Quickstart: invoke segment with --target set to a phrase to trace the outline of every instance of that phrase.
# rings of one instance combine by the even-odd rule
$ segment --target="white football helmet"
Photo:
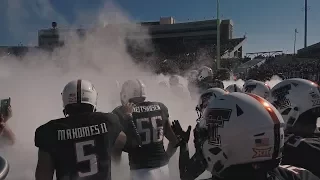
[[[123,105],[129,102],[131,99],[136,98],[143,98],[143,101],[146,97],[145,90],[145,86],[143,82],[141,80],[135,79],[137,80],[127,80],[122,86],[121,93],[120,91],[120,96],[121,102]]]
[[[199,118],[202,117],[203,110],[207,107],[207,105],[211,100],[216,98],[227,93],[227,91],[223,89],[219,88],[210,88],[208,89],[200,95],[197,106],[196,105],[196,110]]]
[[[249,80],[249,81],[245,83],[243,88],[243,92],[248,93],[250,93],[255,94],[264,98],[267,99],[269,98],[270,91],[270,87],[265,83],[260,81],[253,80]]]
[[[170,76],[169,80],[169,84],[172,86],[180,84],[180,79],[178,75],[174,75]]]
[[[191,71],[187,73],[187,79],[189,82],[193,82],[196,81],[199,73],[197,70],[191,70]]]
[[[242,88],[240,87],[236,84],[233,84],[229,85],[226,89],[227,91],[231,93],[232,92],[242,92]]]
[[[213,76],[213,72],[212,69],[206,66],[204,66],[200,68],[199,71],[198,78],[197,76],[198,81],[202,81],[204,79],[208,77],[212,77]]]
[[[164,88],[168,88],[169,86],[167,82],[165,81],[161,81],[157,84],[161,87]]]
[[[299,124],[316,123],[317,118],[320,116],[319,112],[320,104],[320,89],[319,85],[311,81],[303,79],[297,78],[287,79],[282,81],[274,86],[271,91],[269,100],[278,110],[281,114],[286,124],[286,127],[292,127],[298,122],[299,116],[303,122],[299,122]],[[300,116],[302,115],[308,115],[306,116]]]
[[[250,94],[235,92],[224,95],[212,100],[208,105],[204,112],[204,116],[208,129],[208,138],[203,145],[203,154],[208,163],[207,170],[215,174],[220,174],[227,168],[233,165],[237,165],[255,163],[267,161],[272,159],[277,160],[282,157],[282,148],[284,145],[284,135],[283,120],[280,114],[273,105],[261,97],[254,94]]]
[[[89,104],[93,106],[95,111],[97,104],[97,100],[98,94],[92,83],[86,80],[84,80],[78,79],[80,80],[75,80],[68,83],[64,88],[61,94],[62,96],[63,105],[64,109],[67,105],[74,104]]]

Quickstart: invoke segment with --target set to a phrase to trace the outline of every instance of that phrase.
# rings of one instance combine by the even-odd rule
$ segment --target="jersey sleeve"
[[[113,144],[119,135],[120,132],[123,131],[123,128],[121,124],[117,115],[111,113],[108,113],[104,114],[104,115],[108,125],[108,133],[109,139],[111,139],[112,144]]]
[[[168,109],[163,103],[159,103],[161,109],[163,113],[164,119],[165,117],[168,121],[169,117],[169,114]]]
[[[36,129],[35,134],[34,140],[35,144],[35,146],[39,148],[41,150],[47,152],[51,152],[53,148],[53,144],[54,142],[52,138],[52,133],[51,135],[52,130],[50,128],[50,123],[49,123],[42,125]]]
[[[293,173],[297,178],[292,178],[292,180],[320,180],[318,177],[309,171],[303,168],[301,168],[289,165],[282,165],[279,167],[285,169],[289,172]]]
[[[303,138],[298,136],[294,136],[289,138],[289,139],[286,143],[284,149],[284,155],[282,163],[284,164],[288,164],[300,167],[302,167],[310,171],[317,176],[320,177],[320,170],[318,166],[316,165],[315,167],[315,161],[316,163],[320,162],[320,142],[319,138]]]

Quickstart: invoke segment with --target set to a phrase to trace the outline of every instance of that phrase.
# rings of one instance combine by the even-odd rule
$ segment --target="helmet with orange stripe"
[[[244,84],[243,88],[243,92],[255,94],[264,98],[267,99],[269,98],[270,91],[270,87],[265,83],[260,81],[253,80],[249,80]]]
[[[92,83],[86,80],[78,79],[80,80],[75,80],[68,83],[64,88],[61,94],[62,96],[63,106],[64,110],[63,111],[65,115],[66,116],[71,114],[75,114],[85,112],[92,112],[96,110],[98,93],[97,92]]]
[[[286,130],[293,133],[310,134],[317,132],[317,119],[320,115],[320,91],[319,93],[320,88],[318,84],[308,80],[297,78],[293,78],[284,80],[276,85],[272,88],[271,93],[269,100],[278,110],[281,114],[286,124]]]
[[[207,170],[211,172],[215,175],[221,175],[236,167],[243,166],[252,168],[252,170],[268,166],[274,168],[279,165],[282,154],[282,148],[284,145],[284,131],[283,124],[284,122],[280,114],[273,105],[258,95],[234,92],[219,97],[211,101],[205,110],[204,115],[208,129],[208,138],[203,145],[203,154],[208,163]],[[260,166],[254,166],[258,164]]]

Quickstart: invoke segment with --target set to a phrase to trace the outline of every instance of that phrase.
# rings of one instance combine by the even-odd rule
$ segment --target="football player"
[[[252,80],[247,80],[243,86],[243,92],[248,93],[256,94],[257,95],[266,99],[268,99],[270,94],[270,86],[265,83],[260,81]]]
[[[226,89],[227,91],[231,93],[232,92],[242,92],[242,88],[240,87],[236,84],[233,84],[229,85]]]
[[[15,142],[15,135],[11,129],[8,125],[8,121],[12,116],[12,110],[11,106],[8,106],[7,115],[0,114],[0,131],[1,139],[3,140],[1,144],[4,145],[13,145]]]
[[[120,94],[122,105],[114,109],[113,113],[118,115],[128,138],[124,151],[128,153],[131,178],[133,180],[168,179],[169,177],[168,162],[176,150],[177,139],[170,126],[169,115],[167,107],[162,103],[158,102],[146,101],[145,86],[140,80],[128,80],[123,85]],[[134,104],[132,116],[124,115],[123,110],[123,104],[132,103]],[[167,150],[164,149],[163,139],[165,135],[169,142]]]
[[[52,180],[54,172],[56,172],[56,180],[77,180],[81,179],[90,180],[111,180],[111,158],[114,153],[118,153],[124,146],[126,141],[126,137],[122,130],[118,117],[111,113],[106,113],[96,112],[98,94],[92,83],[88,81],[79,79],[68,83],[64,88],[62,92],[63,110],[65,117],[60,119],[52,120],[36,129],[35,136],[35,146],[38,147],[38,161],[35,176],[37,180]],[[130,114],[130,107],[126,113]]]
[[[284,143],[284,122],[279,112],[269,102],[257,95],[234,92],[229,94],[224,95],[210,101],[204,112],[204,116],[208,129],[208,136],[202,147],[203,151],[197,151],[190,160],[187,141],[188,143],[191,127],[189,126],[187,131],[183,131],[178,121],[174,121],[173,125],[173,130],[179,138],[180,152],[179,165],[181,180],[191,180],[195,179],[207,169],[213,175],[212,179],[216,179],[233,180],[237,179],[242,180],[266,180],[271,179],[275,180],[279,179],[288,180],[320,180],[310,172],[304,169],[291,166],[279,166],[281,160]]]
[[[320,134],[317,125],[317,120],[320,116],[320,89],[319,85],[308,80],[297,78],[283,80],[272,88],[270,100],[281,114],[286,124],[285,132],[286,134],[286,140],[284,148],[284,156],[282,162],[284,164],[289,164],[307,169],[319,177],[320,177],[320,170],[318,167],[318,163],[320,160]]]

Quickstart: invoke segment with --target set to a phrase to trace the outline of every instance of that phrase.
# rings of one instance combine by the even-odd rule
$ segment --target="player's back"
[[[167,107],[163,104],[159,102],[154,102],[146,101],[137,104],[134,106],[132,115],[133,117],[133,121],[136,127],[140,137],[141,141],[141,147],[132,147],[129,151],[129,163],[131,169],[137,169],[154,168],[163,166],[168,163],[168,158],[163,145],[164,129],[165,126],[168,121],[169,116]]]
[[[73,180],[77,179],[92,180],[90,179],[98,180],[102,179],[107,180],[111,179],[111,149],[116,139],[121,131],[121,127],[118,122],[118,118],[114,114],[93,112],[95,113],[84,113],[80,115],[77,115],[51,121],[39,127],[36,131],[35,143],[38,147],[43,148],[50,153],[53,158],[55,166],[57,179],[60,180]]]

